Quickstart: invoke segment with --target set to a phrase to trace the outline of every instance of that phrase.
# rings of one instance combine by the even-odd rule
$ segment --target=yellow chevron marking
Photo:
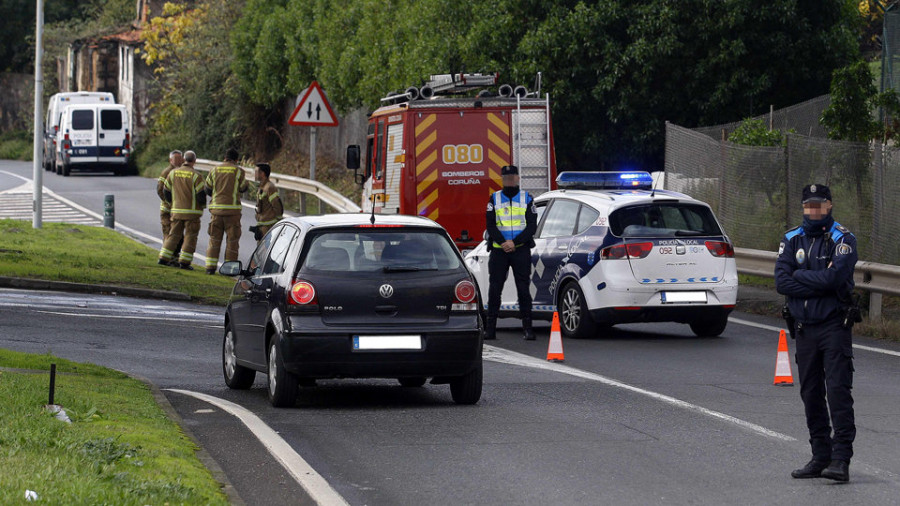
[[[435,122],[436,118],[435,113],[430,115],[426,116],[424,120],[417,125],[415,131],[415,136],[418,137],[421,133]]]
[[[510,146],[508,142],[500,137],[490,129],[488,131],[488,139],[505,154],[508,156],[510,153]]]
[[[435,170],[424,179],[417,184],[417,195],[421,195],[425,189],[426,189],[437,180],[438,172],[439,171]]]
[[[417,144],[416,149],[416,155],[417,157],[424,151],[433,144],[436,140],[437,133],[436,130],[430,133],[427,137]]]
[[[437,153],[438,152],[434,151],[426,157],[418,164],[416,168],[416,172],[417,176],[421,176],[428,168],[433,163],[437,160]]]
[[[432,213],[427,216],[430,219],[434,221],[436,221],[438,218],[439,213],[439,209],[436,208]]]
[[[507,165],[508,158],[503,157],[492,149],[488,149],[488,157],[497,167],[501,167]]]
[[[490,112],[487,116],[489,121],[502,131],[507,137],[510,134],[509,127],[506,123],[495,114]]]
[[[418,212],[421,213],[429,207],[438,197],[438,189],[436,189],[418,204]]]

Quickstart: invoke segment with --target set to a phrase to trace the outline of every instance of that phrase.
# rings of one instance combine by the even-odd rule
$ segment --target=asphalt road
[[[0,347],[96,363],[146,377],[161,388],[188,390],[226,399],[250,410],[276,431],[351,504],[776,504],[897,504],[900,483],[900,346],[857,338],[857,345],[889,350],[892,354],[856,348],[854,391],[858,431],[850,483],[790,479],[789,472],[809,460],[809,447],[798,387],[772,387],[779,320],[744,314],[733,316],[750,324],[732,322],[720,339],[695,338],[685,324],[640,324],[620,326],[601,338],[565,341],[565,368],[546,363],[549,328],[540,327],[536,342],[524,342],[514,328],[499,331],[499,340],[486,347],[484,394],[477,406],[454,406],[447,385],[407,389],[392,381],[321,381],[318,387],[302,389],[294,409],[273,409],[267,404],[263,377],[248,391],[229,391],[223,384],[220,362],[221,308],[136,299],[0,290]],[[293,480],[236,419],[207,403],[164,389],[185,424],[221,466],[246,504],[297,504],[306,497]],[[138,201],[153,190],[148,180],[109,177],[109,184],[129,185]],[[50,187],[68,198],[85,190]],[[0,191],[7,182],[0,162]],[[147,209],[147,224],[153,224],[154,213]],[[102,181],[72,176],[69,181]]]

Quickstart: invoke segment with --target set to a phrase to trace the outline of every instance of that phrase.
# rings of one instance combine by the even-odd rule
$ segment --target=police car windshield
[[[667,203],[641,204],[618,209],[610,215],[609,220],[612,233],[617,236],[624,237],[709,236],[722,235],[722,232],[709,208],[699,205],[673,202]]]
[[[338,272],[362,272],[369,271],[398,272],[431,270],[442,271],[459,269],[462,265],[455,248],[444,235],[432,229],[359,228],[354,231],[331,231],[320,234],[314,237],[302,265],[304,269]]]

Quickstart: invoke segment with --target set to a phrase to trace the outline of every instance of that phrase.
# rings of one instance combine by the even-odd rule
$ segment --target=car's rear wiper
[[[383,272],[404,272],[427,271],[432,271],[438,269],[415,267],[417,266],[395,265],[388,265],[383,267]]]

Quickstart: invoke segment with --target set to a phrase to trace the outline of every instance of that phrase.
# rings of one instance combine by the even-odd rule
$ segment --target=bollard
[[[52,362],[50,372],[49,399],[49,405],[54,405],[55,395],[55,386],[56,368],[56,364]]]
[[[115,212],[114,195],[110,194],[106,194],[104,198],[104,213],[103,226],[109,228],[114,229],[115,217]]]

